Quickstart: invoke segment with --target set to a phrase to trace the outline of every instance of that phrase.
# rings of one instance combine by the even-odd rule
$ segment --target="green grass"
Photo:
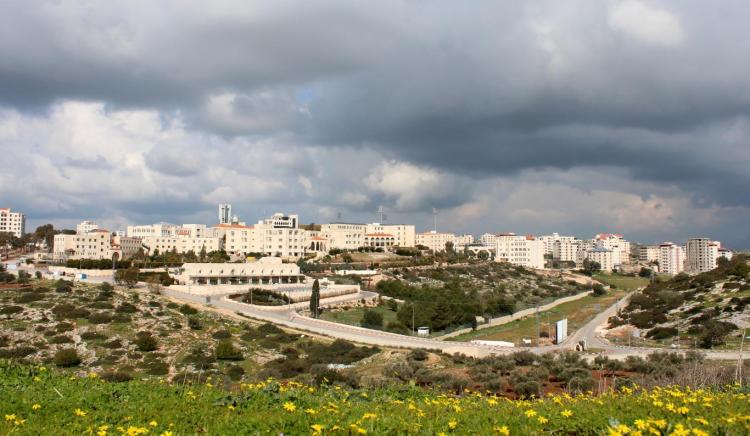
[[[554,322],[564,318],[568,318],[568,334],[570,335],[599,313],[604,310],[626,294],[626,291],[617,290],[601,297],[587,296],[577,300],[561,304],[552,309],[539,313],[540,332],[550,332],[554,338]],[[468,341],[477,339],[510,341],[516,343],[520,342],[521,338],[533,339],[536,335],[537,327],[535,314],[509,323],[501,325],[478,330],[447,339],[454,341]]]
[[[359,434],[467,434],[624,434],[640,427],[644,434],[689,434],[746,434],[750,429],[750,403],[747,390],[731,387],[721,390],[690,391],[677,388],[646,391],[613,392],[599,396],[554,397],[538,401],[514,401],[467,392],[457,397],[406,386],[395,386],[366,390],[353,390],[343,387],[312,387],[296,383],[284,385],[271,381],[248,385],[229,391],[205,384],[191,386],[155,381],[134,381],[122,383],[108,383],[96,378],[0,362],[0,430],[0,434],[31,435],[106,434],[190,435],[195,434]],[[706,433],[692,433],[692,428]]]
[[[341,311],[324,311],[321,315],[321,319],[333,322],[350,325],[359,326],[366,308],[359,307]],[[396,313],[383,306],[369,308],[383,315],[383,325],[386,326],[389,322],[396,321]]]
[[[630,291],[635,290],[641,287],[645,286],[649,283],[649,279],[636,276],[636,277],[625,276],[613,273],[608,273],[598,272],[593,275],[593,278],[607,285],[615,285],[619,289]]]

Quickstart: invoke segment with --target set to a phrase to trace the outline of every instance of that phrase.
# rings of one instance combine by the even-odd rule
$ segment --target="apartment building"
[[[541,269],[545,269],[544,256],[544,248],[543,241],[531,235],[524,236],[516,235],[513,233],[502,234],[496,235],[496,262],[505,262],[530,268]]]
[[[592,262],[597,262],[600,266],[601,271],[610,271],[614,268],[615,264],[614,259],[617,255],[617,252],[610,249],[605,248],[601,247],[598,247],[587,250],[585,253],[585,258]]]
[[[473,235],[468,234],[465,234],[461,235],[457,235],[455,238],[455,242],[454,242],[456,249],[458,249],[462,250],[467,246],[471,245],[474,243],[474,239]]]
[[[497,243],[497,235],[495,234],[489,233],[485,233],[480,236],[480,243],[485,246],[491,247],[495,247]]]
[[[687,271],[695,273],[705,272],[715,269],[717,260],[721,246],[720,242],[712,240],[708,238],[692,238],[687,241],[685,252],[686,258],[686,267]]]
[[[434,252],[438,252],[445,251],[446,245],[449,242],[455,245],[456,235],[452,233],[437,232],[433,230],[426,232],[416,234],[416,246],[423,246]]]
[[[562,236],[557,233],[552,233],[554,234],[540,236],[538,239],[542,241],[545,255],[553,255],[553,258],[558,259],[557,257],[554,257],[554,248],[556,242],[571,243],[577,240],[574,236]],[[564,248],[567,244],[562,244]]]
[[[79,234],[85,234],[99,229],[99,227],[95,222],[87,220],[86,220],[76,225],[76,233]]]
[[[659,256],[658,258],[659,272],[665,274],[676,275],[684,271],[685,267],[685,252],[682,247],[671,242],[665,242],[659,245]]]
[[[96,260],[105,259],[127,259],[136,253],[141,247],[141,239],[126,237],[111,234],[108,230],[102,229],[97,229],[86,233],[72,235],[60,234],[54,236],[53,249],[53,259],[57,261],[65,261],[71,259],[92,259]]]
[[[260,244],[260,252],[268,256],[274,256],[289,259],[298,259],[303,257],[308,250],[308,237],[314,236],[306,230],[299,228],[299,220],[298,215],[286,215],[282,213],[276,213],[269,218],[258,222],[252,228],[258,232],[258,237]]]
[[[139,238],[152,237],[164,237],[175,236],[175,233],[177,226],[169,223],[162,222],[157,224],[147,225],[137,225],[127,226],[126,235],[128,237],[135,237]]]
[[[661,250],[661,245],[650,245],[648,246],[640,246],[638,249],[638,255],[639,261],[644,262],[652,262],[659,261]]]
[[[578,258],[578,253],[582,248],[582,241],[571,237],[563,237],[552,242],[552,249],[551,253],[553,259],[566,262],[576,262]],[[546,255],[546,248],[545,253]]]
[[[11,233],[18,238],[22,237],[25,232],[25,215],[20,212],[14,212],[9,208],[0,208],[0,233]]]
[[[606,233],[600,233],[595,236],[594,241],[594,246],[611,250],[613,253],[613,261],[615,266],[618,266],[623,263],[630,263],[630,254],[631,246],[630,242],[624,239],[623,235]]]

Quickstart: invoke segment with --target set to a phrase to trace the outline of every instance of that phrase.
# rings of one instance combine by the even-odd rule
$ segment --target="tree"
[[[450,241],[449,241],[445,243],[445,252],[448,254],[450,254],[454,253],[454,243]]]
[[[114,279],[117,284],[123,284],[130,288],[134,287],[137,284],[140,271],[138,267],[132,267],[125,269],[117,270],[115,273]]]
[[[650,268],[642,267],[638,273],[639,277],[648,278],[650,278],[653,272]]]
[[[319,314],[320,294],[320,287],[318,279],[315,279],[312,286],[312,291],[310,299],[310,310],[313,316],[313,317],[317,318]]]
[[[205,246],[203,246],[200,252],[199,257],[200,261],[203,262],[205,261],[207,256],[207,252]]]
[[[584,259],[583,264],[583,271],[586,275],[590,276],[595,272],[601,270],[601,266],[598,262],[589,260],[590,259]]]
[[[488,260],[490,256],[489,252],[488,252],[484,250],[480,250],[478,254],[478,258],[481,260]]]
[[[382,314],[372,309],[367,309],[364,313],[360,324],[362,327],[381,330],[383,327],[383,318]]]
[[[593,295],[596,296],[602,296],[606,294],[606,290],[602,284],[597,283],[592,286]]]

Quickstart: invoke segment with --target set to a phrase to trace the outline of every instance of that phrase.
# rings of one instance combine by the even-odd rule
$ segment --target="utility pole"
[[[437,209],[433,207],[432,209],[433,219],[433,223],[434,227],[433,229],[436,234],[437,232],[437,218],[438,214]]]
[[[540,331],[539,312],[539,306],[537,306],[536,309],[536,344],[538,348],[540,345],[540,341],[539,335],[540,337]]]
[[[414,337],[415,333],[415,305],[413,301],[412,303],[412,334]]]

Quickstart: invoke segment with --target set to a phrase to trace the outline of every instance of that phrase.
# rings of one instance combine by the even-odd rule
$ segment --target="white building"
[[[665,242],[659,245],[659,255],[658,259],[659,271],[661,273],[672,275],[676,275],[684,271],[685,267],[685,252],[682,247],[671,242]]]
[[[222,250],[224,246],[222,237],[197,237],[182,235],[176,236],[154,236],[139,238],[142,245],[149,255],[154,255],[158,249],[158,253],[175,252],[181,254],[192,252],[197,255],[203,250],[209,252]]]
[[[22,237],[25,232],[25,214],[18,212],[12,212],[10,208],[0,208],[0,233],[11,233],[18,238]]]
[[[595,236],[594,243],[596,247],[605,248],[613,251],[613,261],[615,266],[618,266],[622,263],[630,263],[630,251],[631,247],[630,242],[624,239],[623,235],[606,233],[600,233]]]
[[[497,242],[497,235],[495,234],[489,233],[485,233],[480,236],[480,243],[485,246],[494,247],[496,246]]]
[[[452,233],[435,232],[434,230],[422,233],[417,233],[415,242],[417,246],[423,246],[436,253],[438,252],[445,251],[447,242],[453,243],[455,248],[456,235]]]
[[[564,260],[554,256],[554,248],[556,242],[564,242],[571,243],[577,240],[574,236],[562,236],[557,233],[553,233],[552,235],[543,235],[538,238],[543,242],[544,250],[544,255],[552,255],[554,259]],[[565,244],[562,246],[565,247]]]
[[[592,262],[597,262],[600,266],[601,271],[612,271],[615,265],[614,260],[614,251],[610,249],[600,247],[596,247],[586,251],[585,258]]]
[[[161,222],[156,224],[148,225],[139,225],[127,226],[126,236],[131,237],[143,238],[146,237],[164,237],[175,236],[175,233],[177,226],[173,224]]]
[[[686,248],[686,269],[690,272],[696,273],[709,271],[716,268],[716,263],[719,253],[720,243],[707,238],[692,238],[687,241]]]
[[[461,235],[457,235],[455,238],[455,248],[459,250],[463,250],[466,246],[472,245],[474,243],[474,239],[473,235],[468,234],[465,234]]]
[[[87,233],[71,235],[63,234],[54,235],[53,259],[57,261],[65,261],[69,259],[92,259],[96,260],[105,259],[111,259],[114,257],[119,260],[128,258],[135,254],[141,246],[141,239],[137,238],[123,237],[110,234],[109,230],[101,229],[97,229]]]
[[[321,225],[320,236],[327,239],[329,248],[333,248],[351,250],[355,250],[361,247],[376,246],[382,247],[387,245],[379,245],[381,241],[377,240],[384,237],[390,241],[386,242],[388,247],[413,247],[415,244],[415,228],[413,225],[399,224],[390,224],[372,223],[368,224],[360,223],[331,223]]]
[[[582,241],[571,237],[563,237],[552,242],[552,255],[553,259],[566,262],[576,262],[578,258],[578,253],[582,248]]]
[[[718,249],[718,257],[723,257],[727,259],[727,260],[731,260],[733,256],[733,252],[730,250],[722,247]]]
[[[513,232],[504,234],[496,235],[496,255],[495,260],[498,262],[508,262],[515,265],[538,269],[544,269],[545,265],[544,258],[544,246],[542,240],[535,238],[531,235],[523,236],[515,235]]]
[[[95,222],[87,220],[80,222],[76,227],[76,233],[79,234],[85,234],[99,229],[99,227]]]
[[[659,260],[661,253],[660,255],[661,250],[661,246],[657,245],[651,245],[649,246],[640,246],[638,250],[639,250],[639,261],[644,262],[654,262]]]

